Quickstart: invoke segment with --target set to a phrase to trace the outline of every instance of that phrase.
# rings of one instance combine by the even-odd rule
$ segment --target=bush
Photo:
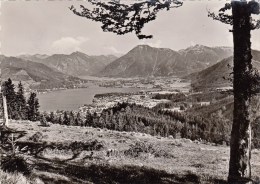
[[[40,122],[41,126],[47,127],[51,126],[50,125],[47,121],[45,117],[45,115],[42,115],[40,119]]]
[[[83,150],[94,151],[94,150],[98,151],[104,149],[105,145],[106,144],[102,141],[99,141],[95,139],[96,140],[92,140],[85,142],[81,142],[75,141],[70,144],[69,147],[72,150]]]
[[[29,140],[34,142],[38,142],[42,141],[43,137],[43,134],[41,132],[37,132],[29,138]]]
[[[131,145],[129,149],[125,151],[125,153],[123,154],[131,156],[136,157],[140,156],[141,153],[154,153],[155,151],[152,145],[151,144],[147,144],[142,142],[137,142],[133,145]]]
[[[161,150],[155,147],[151,144],[149,144],[141,142],[137,142],[133,145],[131,145],[129,149],[124,152],[125,155],[127,156],[138,157],[143,153],[148,153],[154,155],[154,157],[160,157],[169,158],[173,158],[173,155],[169,153],[164,150]]]
[[[24,158],[19,156],[10,155],[3,158],[1,164],[1,169],[6,172],[10,172],[13,173],[17,172],[21,173],[25,175],[29,175],[31,173],[32,169],[26,162]]]

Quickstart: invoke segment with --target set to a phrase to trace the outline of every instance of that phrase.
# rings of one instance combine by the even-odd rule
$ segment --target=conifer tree
[[[83,126],[83,122],[80,112],[78,112],[75,119],[75,125],[78,126]]]
[[[89,111],[87,111],[85,123],[85,126],[93,126],[93,117]]]
[[[55,118],[54,112],[51,112],[48,119],[49,122],[56,123],[57,120]]]
[[[63,119],[61,115],[60,115],[58,119],[58,124],[62,124],[61,125],[63,124]]]
[[[75,125],[75,119],[73,111],[70,111],[69,120],[69,125]]]
[[[37,121],[39,117],[40,113],[39,112],[39,103],[36,93],[32,92],[29,97],[28,101],[27,102],[27,114],[28,120],[33,121]]]
[[[70,119],[68,115],[67,111],[65,111],[63,117],[63,123],[61,124],[68,125],[70,124]]]
[[[24,119],[22,120],[26,119],[26,109],[27,111],[26,103],[26,99],[24,95],[24,89],[22,84],[21,81],[20,81],[18,85],[18,90],[16,94],[16,105],[17,109],[15,109],[19,112],[17,112],[19,120],[20,119]]]
[[[3,90],[3,95],[5,95],[6,96],[7,106],[8,115],[10,119],[15,119],[17,117],[17,113],[16,108],[17,110],[16,101],[16,96],[14,84],[13,84],[11,79],[9,78],[8,80],[3,83],[2,92]]]

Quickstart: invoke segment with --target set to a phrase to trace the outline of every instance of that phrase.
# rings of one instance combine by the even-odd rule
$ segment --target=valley
[[[93,82],[100,81],[100,78],[115,79],[124,79],[145,78],[176,77],[181,78],[195,72],[199,72],[207,68],[232,55],[232,49],[228,47],[209,47],[201,45],[196,45],[177,51],[166,48],[157,48],[146,45],[138,45],[124,55],[118,58],[118,57],[111,55],[90,56],[81,52],[74,52],[68,55],[63,54],[45,55],[41,54],[29,55],[22,55],[14,57],[9,57],[1,55],[0,59],[1,67],[0,65],[2,79],[6,79],[10,78],[14,81],[22,81],[25,85],[27,90],[48,91],[59,89],[63,89],[84,87],[88,86],[88,82]]]
[[[10,120],[10,128],[25,133],[16,140],[18,155],[26,159],[26,163],[33,168],[30,177],[33,181],[48,183],[107,183],[124,183],[129,180],[133,183],[180,183],[225,183],[228,171],[230,136],[233,114],[233,97],[230,76],[232,69],[232,62],[231,49],[224,47],[209,47],[197,45],[178,51],[162,48],[156,48],[145,45],[139,45],[121,57],[104,56],[96,57],[77,52],[67,55],[40,55],[13,57],[1,57],[0,63],[3,79],[10,78],[16,82],[21,80],[26,87],[26,92],[36,91],[40,105],[40,116],[36,122],[21,120]],[[259,164],[260,132],[259,95],[252,100],[253,111],[252,134],[253,157],[252,172],[254,181],[259,181]],[[260,69],[260,51],[252,51],[255,69]]]

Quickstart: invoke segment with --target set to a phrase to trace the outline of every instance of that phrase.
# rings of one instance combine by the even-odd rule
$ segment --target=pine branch
[[[208,9],[208,17],[210,17],[221,22],[226,24],[233,25],[233,19],[232,15],[225,14],[224,12],[231,9],[232,7],[230,3],[226,3],[224,7],[220,9],[218,14],[211,12]],[[260,12],[260,7],[259,3],[253,0],[248,3],[248,11],[252,14],[259,14]],[[260,29],[260,20],[256,20],[252,19],[252,21],[251,30]]]
[[[112,1],[108,2],[99,2],[95,0],[89,0],[88,2],[95,7],[91,10],[82,5],[80,7],[82,11],[78,11],[73,5],[69,9],[75,14],[79,16],[84,17],[91,20],[102,23],[101,29],[105,32],[112,32],[121,35],[132,32],[136,32],[135,33],[139,39],[152,38],[152,35],[145,35],[141,33],[143,26],[147,23],[156,19],[156,16],[159,11],[164,9],[169,10],[172,8],[176,8],[181,7],[183,3],[177,0],[153,0],[135,3],[130,5],[122,4],[119,2]]]
[[[224,12],[226,12],[226,11],[231,9],[231,5],[230,3],[226,3],[224,7],[220,9],[218,14],[217,14],[213,12],[210,12],[208,9],[208,17],[210,17],[214,19],[212,20],[217,20],[221,22],[226,24],[233,25],[233,19],[232,15],[225,14]]]
[[[260,20],[254,20],[253,18],[252,22],[252,26],[251,28],[252,30],[259,29],[260,29]]]

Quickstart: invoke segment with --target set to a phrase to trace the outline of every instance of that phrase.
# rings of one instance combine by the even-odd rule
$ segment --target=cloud
[[[157,40],[151,41],[143,40],[145,41],[141,41],[140,44],[148,45],[152,47],[155,47],[160,48],[162,44],[162,41],[161,40]]]
[[[105,49],[107,49],[111,51],[115,54],[122,54],[119,50],[112,46],[108,46],[110,47],[105,47]]]
[[[88,41],[90,39],[86,37],[63,37],[59,39],[54,41],[51,45],[52,52],[54,53],[58,53],[69,54],[76,51],[80,51],[81,49],[81,45]]]

